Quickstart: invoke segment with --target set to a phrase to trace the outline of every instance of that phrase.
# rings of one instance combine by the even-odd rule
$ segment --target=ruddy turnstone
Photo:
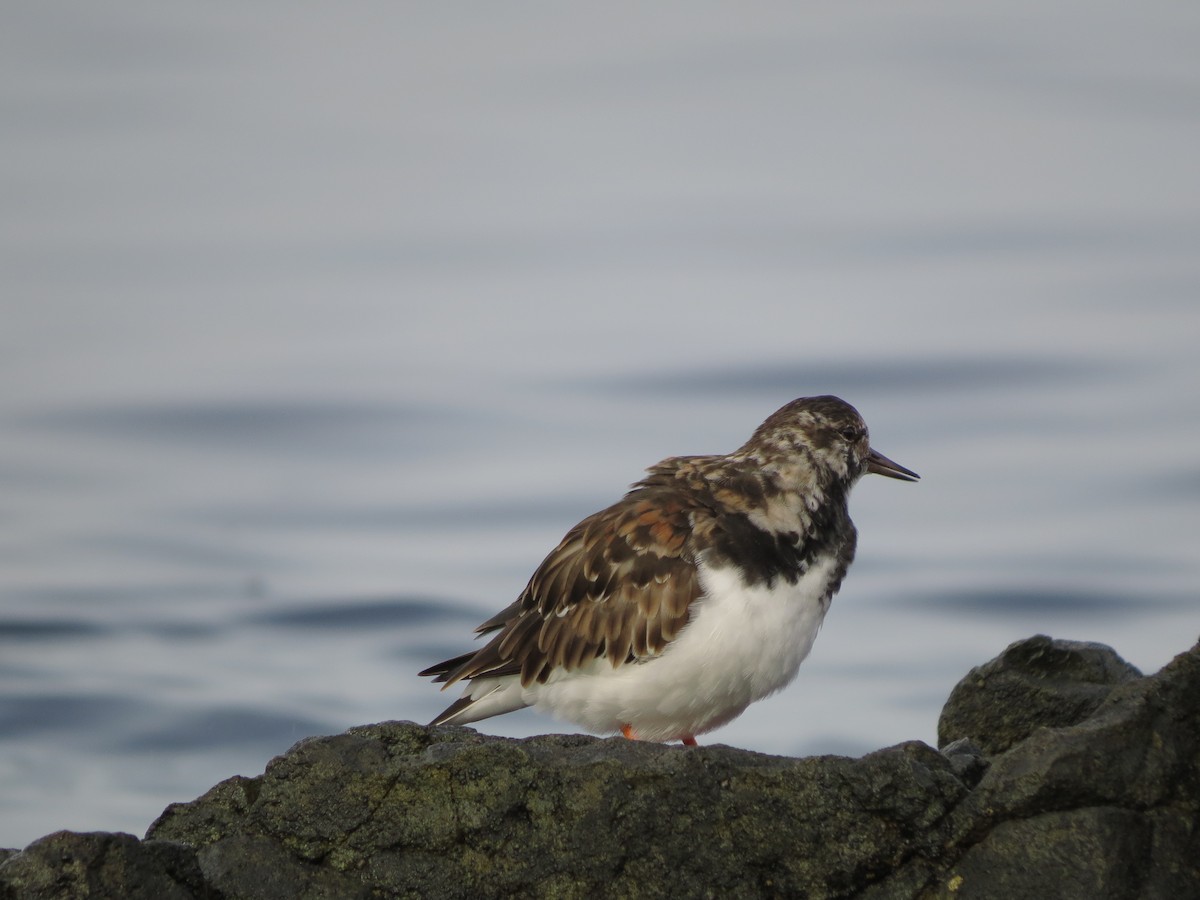
[[[729,722],[754,703],[792,682],[855,555],[856,531],[846,507],[850,488],[866,472],[914,482],[920,477],[870,448],[866,423],[854,408],[835,396],[799,398],[773,413],[741,448],[728,455],[671,457],[655,465],[619,502],[579,522],[544,560],[515,602],[476,628],[477,635],[493,635],[485,646],[421,671],[446,687],[465,681],[464,694],[429,724],[464,724],[531,706],[599,733],[621,732],[628,738],[695,744],[695,737]]]

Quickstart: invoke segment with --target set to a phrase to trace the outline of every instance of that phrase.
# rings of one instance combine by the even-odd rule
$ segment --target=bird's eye
[[[862,437],[862,433],[858,428],[851,426],[847,426],[840,431],[841,436],[847,441],[852,443],[856,442]]]

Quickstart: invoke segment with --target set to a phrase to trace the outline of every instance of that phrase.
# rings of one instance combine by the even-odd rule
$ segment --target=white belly
[[[584,667],[522,690],[522,702],[599,733],[615,732],[628,723],[639,738],[662,741],[703,733],[731,721],[750,704],[789,685],[811,648],[827,610],[823,598],[837,561],[831,556],[816,560],[794,586],[778,580],[773,587],[745,585],[734,568],[711,569],[701,564],[700,581],[704,594],[698,601],[691,621],[659,658],[613,668],[607,660],[599,659]]]

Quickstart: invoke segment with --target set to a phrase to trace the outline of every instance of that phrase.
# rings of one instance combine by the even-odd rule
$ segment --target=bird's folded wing
[[[688,621],[689,610],[700,591],[691,538],[697,515],[704,516],[705,510],[689,505],[675,491],[649,489],[634,492],[615,505],[588,518],[572,529],[540,566],[517,601],[477,629],[479,634],[494,634],[488,644],[476,652],[447,661],[423,672],[449,684],[464,679],[520,674],[522,683],[545,682],[554,669],[573,670],[598,658],[607,658],[614,666],[659,655]]]

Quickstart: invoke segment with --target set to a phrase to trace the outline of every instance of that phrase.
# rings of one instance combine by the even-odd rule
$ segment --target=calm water
[[[19,846],[55,828],[143,831],[167,802],[190,799],[231,773],[255,774],[298,738],[389,718],[429,719],[448,701],[414,672],[466,647],[471,627],[511,600],[558,537],[665,455],[730,451],[775,407],[801,394],[837,392],[865,413],[877,448],[925,476],[918,486],[870,478],[855,490],[860,556],[797,683],[707,739],[774,753],[860,753],[913,737],[932,742],[943,698],[966,669],[1033,632],[1111,643],[1143,670],[1157,669],[1200,634],[1200,461],[1200,178],[1200,7],[1164,2],[925,4],[844,8],[742,4],[650,13],[637,4],[566,10],[532,5],[293,7],[119,3],[8,4],[0,13],[0,379],[0,845]],[[491,733],[524,735],[565,727],[527,711],[480,724]]]

